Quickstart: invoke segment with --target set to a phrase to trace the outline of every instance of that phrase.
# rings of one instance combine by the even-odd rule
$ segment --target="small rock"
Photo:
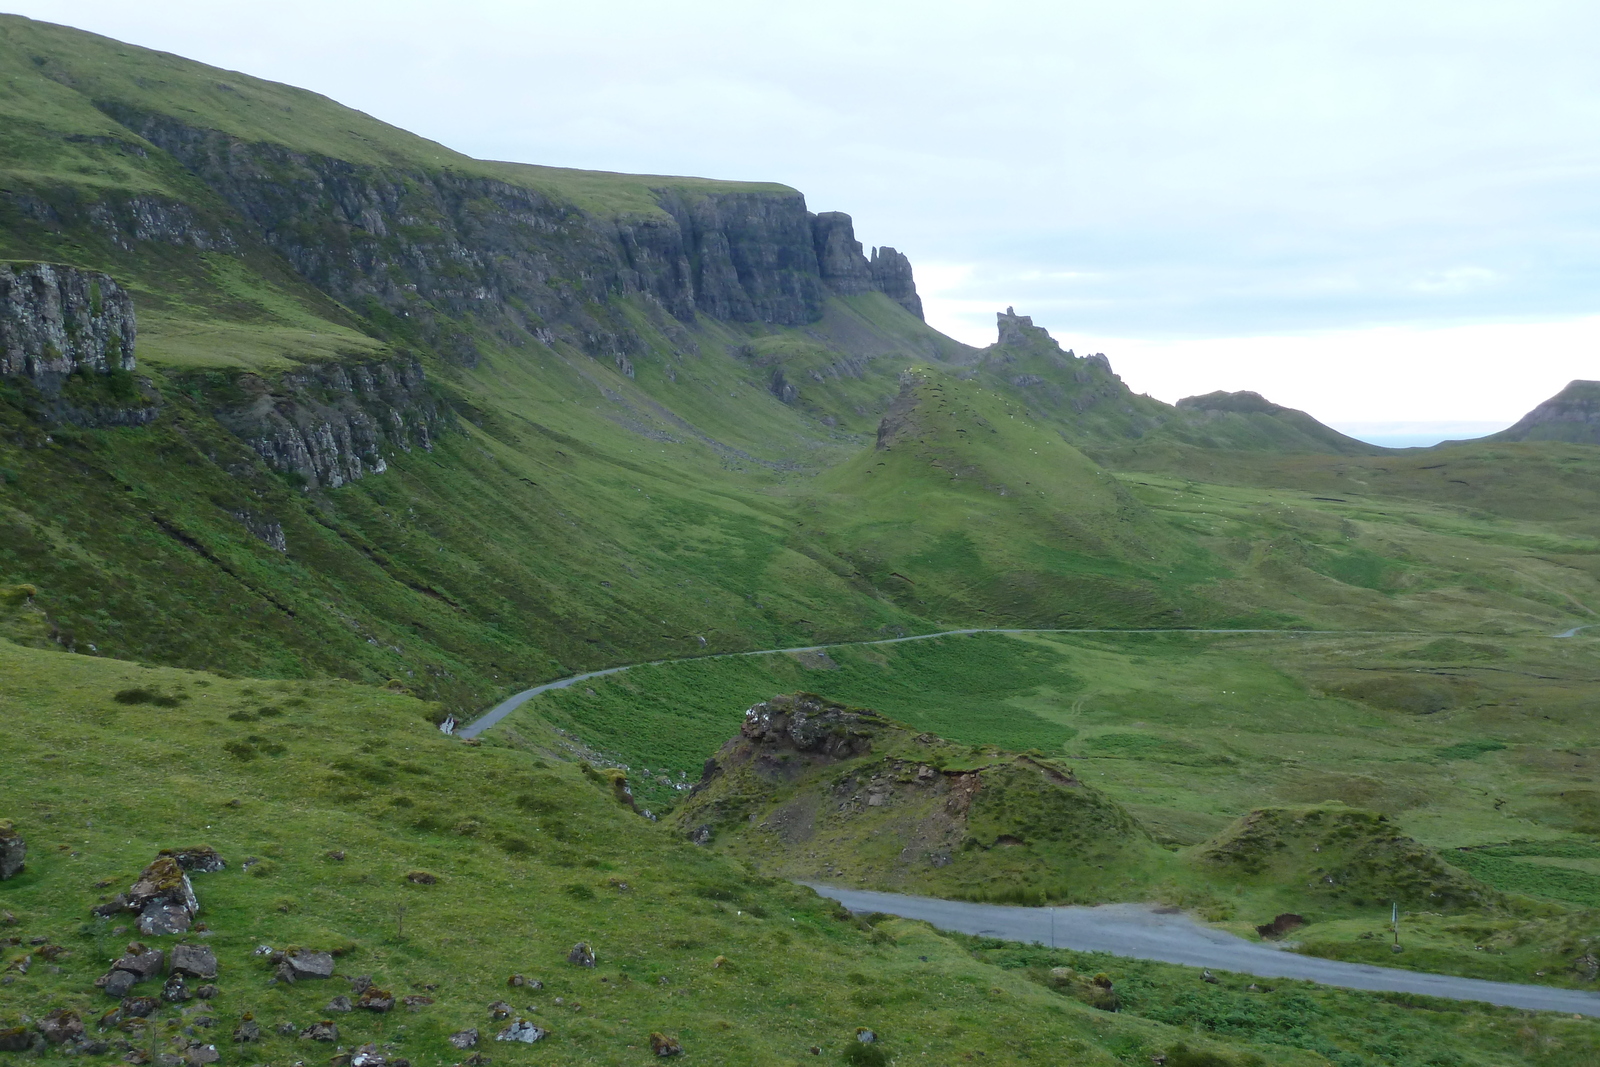
[[[246,1015],[234,1029],[232,1038],[235,1043],[248,1043],[259,1042],[261,1038],[261,1031],[259,1025],[252,1016]]]
[[[215,954],[211,946],[180,943],[172,946],[171,953],[170,968],[173,973],[191,977],[208,979],[217,977],[218,967]]]
[[[119,969],[114,969],[98,981],[106,995],[120,1000],[130,994],[139,979],[136,975],[128,971]]]
[[[158,901],[149,903],[141,911],[137,920],[137,926],[140,932],[148,936],[166,936],[182,934],[189,930],[192,920],[192,913],[181,905],[167,904]]]
[[[535,1043],[547,1036],[547,1031],[525,1020],[519,1020],[500,1031],[496,1036],[496,1040],[526,1043]]]
[[[299,1038],[331,1043],[338,1041],[339,1031],[337,1026],[332,1020],[322,1020],[300,1031]]]
[[[506,1019],[513,1013],[513,1009],[509,1004],[504,1001],[497,1001],[489,1006],[488,1010],[492,1018],[496,1021]]]
[[[187,1001],[192,996],[182,975],[174,973],[168,979],[161,992],[162,999],[172,1003]]]
[[[451,1034],[448,1039],[451,1045],[460,1050],[464,1050],[475,1047],[479,1040],[479,1031],[475,1028],[468,1028]]]
[[[143,980],[158,976],[163,971],[164,953],[158,948],[151,949],[138,942],[132,942],[127,947],[126,954],[111,964],[116,969],[130,972],[135,975],[137,980]]]
[[[26,843],[10,820],[0,820],[0,881],[11,879],[22,873],[25,869]]]
[[[396,999],[393,994],[388,991],[372,986],[362,992],[356,1006],[365,1010],[382,1013],[392,1010],[395,1004]]]
[[[856,1036],[857,1041],[863,1044],[870,1044],[875,1043],[877,1039],[875,1032],[868,1028],[864,1027],[857,1027]]]
[[[184,1061],[181,1055],[162,1053],[157,1054],[154,1061],[157,1067],[184,1067]]]
[[[0,926],[13,926],[17,925],[19,921],[15,915],[9,911],[0,911]]]
[[[1207,969],[1202,970],[1201,980],[1209,984],[1218,984],[1220,980]]]
[[[528,980],[521,974],[512,974],[507,981],[508,986],[513,988],[525,986]]]
[[[76,1040],[84,1036],[85,1030],[83,1022],[77,1012],[63,1008],[58,1008],[47,1014],[38,1024],[38,1029],[50,1045],[60,1045],[69,1040]]]
[[[188,1067],[205,1067],[220,1060],[220,1055],[214,1044],[194,1044],[185,1052],[183,1058]]]
[[[681,1055],[683,1051],[681,1045],[677,1040],[659,1032],[652,1032],[649,1036],[652,1052],[659,1057],[667,1057]]]
[[[414,1012],[419,1011],[423,1008],[434,1003],[434,998],[424,995],[410,995],[403,998],[402,1002],[408,1011]]]
[[[706,845],[710,843],[713,837],[713,827],[708,824],[697,827],[693,830],[689,836],[691,843],[698,845]]]
[[[219,991],[218,987],[213,984],[207,984],[201,986],[195,990],[195,996],[200,999],[205,1000],[209,1000],[218,995]]]
[[[161,1002],[155,997],[142,996],[125,998],[120,1007],[120,1011],[125,1019],[140,1019],[147,1018],[158,1010]]]
[[[359,995],[364,992],[373,985],[373,981],[371,977],[367,975],[359,975],[349,979],[352,988],[352,992]]]
[[[295,1024],[286,1021],[281,1023],[275,1028],[277,1033],[282,1036],[295,1036],[298,1030]]]
[[[719,969],[726,965],[729,962],[725,956],[719,954],[713,961],[712,965],[714,969]]]
[[[196,848],[177,850],[162,850],[160,855],[173,857],[183,871],[199,873],[216,873],[226,868],[226,863],[213,847],[201,846]]]
[[[415,870],[407,873],[406,880],[414,884],[427,885],[432,885],[437,883],[438,877],[430,872],[419,870]]]
[[[388,1067],[389,1062],[386,1056],[379,1050],[377,1045],[369,1043],[360,1047],[350,1058],[350,1067]]]
[[[596,957],[588,942],[578,942],[569,952],[567,958],[568,962],[575,965],[593,968],[596,962]]]
[[[324,1010],[328,1012],[347,1013],[354,1010],[349,997],[342,995],[337,995],[326,1006]]]
[[[341,862],[345,860],[347,854],[342,850],[331,850],[325,854],[325,858],[330,861],[337,862]]]
[[[315,979],[330,979],[334,970],[334,960],[331,954],[324,952],[316,952],[308,950],[300,950],[286,957],[284,961],[292,972],[294,980]]]
[[[20,1052],[28,1050],[32,1046],[33,1035],[26,1026],[15,1026],[6,1028],[0,1028],[0,1051],[11,1052]]]

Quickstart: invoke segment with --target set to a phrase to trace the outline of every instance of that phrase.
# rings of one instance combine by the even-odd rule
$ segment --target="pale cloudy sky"
[[[1216,388],[1250,388],[1376,438],[1379,424],[1420,423],[1423,436],[1495,429],[1577,376],[1600,379],[1600,3],[1559,0],[1340,0],[1125,0],[1030,2],[667,0],[364,2],[357,0],[11,0],[9,9],[313,89],[473,155],[579,167],[783,181],[804,191],[813,209],[850,211],[866,244],[891,244],[912,256],[933,324],[973,344],[992,340],[994,310],[1012,304],[1079,351],[1104,351],[1131,385],[1167,400]]]

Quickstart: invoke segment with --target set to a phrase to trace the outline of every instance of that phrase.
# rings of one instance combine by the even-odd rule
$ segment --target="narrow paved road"
[[[987,633],[1008,634],[1044,633],[1069,634],[1193,633],[1214,634],[1286,634],[1290,635],[1389,634],[1400,636],[1430,636],[1426,634],[1400,631],[1333,631],[1254,629],[1108,629],[981,628],[955,630],[893,638],[766,650],[726,653],[658,660],[620,666],[577,675],[543,684],[517,693],[493,707],[477,719],[456,729],[456,735],[465,738],[475,737],[496,724],[527,701],[547,691],[565,688],[582,681],[630,670],[635,667],[697,660],[821,651],[833,648],[895,644],[944,637]]]
[[[841,889],[813,883],[810,888],[856,912],[879,912],[925,921],[939,929],[1022,942],[1243,973],[1260,977],[1296,979],[1360,990],[1389,991],[1481,1002],[1523,1009],[1572,1013],[1600,1018],[1600,993],[1464,978],[1302,956],[1201,925],[1180,914],[1161,914],[1144,904],[1043,908],[979,904],[887,893]]]

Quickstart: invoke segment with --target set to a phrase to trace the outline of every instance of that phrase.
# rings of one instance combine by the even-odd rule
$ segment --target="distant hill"
[[[1554,441],[1600,445],[1600,381],[1574,380],[1556,395],[1538,405],[1514,425],[1484,439],[1488,441]]]

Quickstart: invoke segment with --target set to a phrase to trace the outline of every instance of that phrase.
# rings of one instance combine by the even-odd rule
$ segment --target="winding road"
[[[1028,907],[981,904],[879,892],[852,890],[808,883],[812,889],[856,912],[880,912],[924,921],[940,929],[1019,942],[1236,972],[1267,978],[1294,979],[1359,990],[1388,991],[1481,1002],[1522,1009],[1573,1013],[1600,1018],[1600,993],[1457,977],[1304,956],[1206,927],[1179,913],[1165,914],[1143,904],[1117,904],[1094,907]]]
[[[1258,977],[1294,979],[1359,990],[1388,991],[1481,1002],[1521,1009],[1573,1013],[1600,1018],[1600,993],[1457,977],[1302,956],[1201,925],[1181,914],[1167,914],[1143,904],[1040,908],[983,904],[832,887],[807,883],[812,889],[856,912],[879,912],[925,921],[939,929],[1029,943],[1250,974]],[[1253,629],[1107,629],[982,628],[953,630],[894,638],[656,660],[584,673],[542,684],[514,694],[456,732],[459,737],[474,738],[541,693],[642,666],[694,660],[814,652],[840,647],[890,644],[983,633],[1011,634],[1180,633],[1320,635],[1389,634],[1395,636],[1430,636],[1408,631],[1329,631]],[[1578,626],[1551,637],[1568,638],[1591,626]]]
[[[1429,636],[1425,634],[1402,631],[1338,631],[1259,629],[1203,629],[1181,628],[1153,629],[1113,629],[980,628],[951,630],[893,638],[774,649],[712,654],[648,661],[589,672],[549,682],[514,694],[471,722],[456,729],[455,736],[473,738],[495,725],[527,701],[547,691],[566,688],[579,682],[622,672],[638,667],[701,660],[823,651],[834,648],[896,644],[944,637],[981,634],[1126,634],[1151,633],[1337,635],[1388,634],[1399,636]],[[1556,636],[1572,636],[1571,632]]]

